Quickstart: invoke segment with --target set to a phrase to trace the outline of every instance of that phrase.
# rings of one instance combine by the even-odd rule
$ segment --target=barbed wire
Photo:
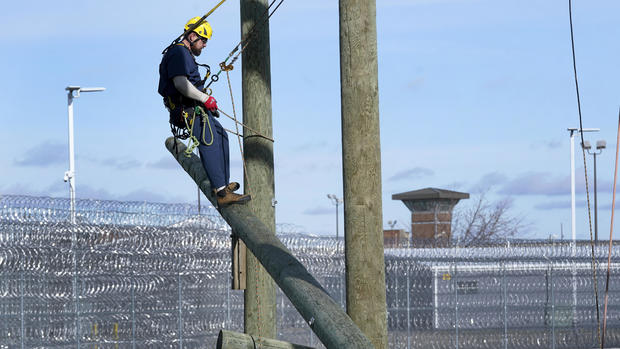
[[[0,342],[9,346],[73,346],[77,343],[135,345],[139,347],[176,347],[182,341],[185,348],[213,348],[219,329],[243,331],[243,292],[230,290],[230,228],[213,212],[199,215],[193,205],[86,200],[78,200],[78,224],[68,223],[68,199],[15,196],[1,196],[0,204]],[[530,241],[521,240],[466,248],[450,245],[421,248],[390,248],[385,250],[385,272],[390,348],[416,347],[453,348],[457,340],[460,348],[498,348],[509,342],[511,348],[552,348],[552,337],[556,348],[585,347],[595,342],[595,310],[590,273],[588,244],[578,244],[576,258],[572,254],[572,246],[568,242]],[[344,239],[302,234],[296,225],[279,225],[278,236],[341,306],[346,306]],[[277,318],[280,338],[297,343],[322,347],[287,298],[277,291]],[[610,314],[606,342],[610,345],[620,345],[620,281],[612,278],[610,288]],[[620,271],[620,246],[613,245],[611,264],[612,273]],[[595,249],[600,268],[606,268],[606,247]]]

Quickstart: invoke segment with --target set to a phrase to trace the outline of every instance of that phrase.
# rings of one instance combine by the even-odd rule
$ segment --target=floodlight
[[[582,143],[582,147],[587,150],[590,150],[591,148],[591,143],[589,141],[585,141]]]

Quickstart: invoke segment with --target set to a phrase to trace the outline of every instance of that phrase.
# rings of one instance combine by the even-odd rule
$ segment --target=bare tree
[[[514,236],[526,229],[528,225],[521,215],[514,215],[511,213],[512,203],[512,199],[504,199],[493,202],[489,202],[486,197],[486,192],[483,192],[475,202],[470,206],[456,212],[452,226],[453,228],[453,237],[458,240],[459,246],[471,246],[503,241]]]

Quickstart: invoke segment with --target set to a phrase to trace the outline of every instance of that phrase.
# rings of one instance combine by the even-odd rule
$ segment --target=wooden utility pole
[[[327,348],[344,349],[374,349],[373,345],[351,319],[318,282],[273,233],[271,229],[261,222],[247,205],[230,205],[218,209],[224,219],[245,243],[249,250],[256,256],[316,335]],[[166,141],[166,147],[197,184],[210,202],[215,206],[216,199],[203,166],[197,155],[193,154],[188,158],[184,153],[187,148],[184,144],[173,137],[169,137]]]
[[[347,308],[348,314],[366,335],[377,349],[387,349],[387,320],[384,253],[383,247],[380,149],[376,15],[376,0],[339,0],[342,135],[344,199],[345,245]]]
[[[242,55],[243,122],[250,128],[265,136],[272,138],[272,119],[269,32],[269,23],[265,16],[268,4],[267,0],[241,0],[240,8],[242,40],[247,39],[251,40]],[[245,182],[245,191],[253,196],[248,204],[256,215],[270,230],[275,236],[275,200],[273,143],[267,139],[256,136],[246,128],[244,132]],[[246,288],[244,294],[245,305],[244,310],[245,330],[247,334],[268,338],[276,338],[276,295],[273,281],[252,253],[247,253],[246,264]],[[253,30],[252,37],[247,36]]]

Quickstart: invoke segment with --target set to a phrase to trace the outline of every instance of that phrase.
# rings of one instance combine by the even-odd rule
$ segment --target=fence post
[[[394,272],[393,271],[394,279],[394,302],[392,307],[391,308],[394,313],[395,311],[396,317],[396,327],[400,329],[400,310],[399,293],[398,280],[400,275],[399,274],[401,270],[400,269],[398,265],[398,261],[394,262],[395,267],[393,268]],[[386,294],[386,305],[387,303],[387,292]],[[386,275],[388,275],[387,273],[386,271]],[[389,313],[389,308],[388,311]]]
[[[553,275],[553,265],[551,262],[550,269],[550,278],[551,290],[552,306],[551,304],[552,310],[551,320],[552,324],[552,349],[556,349],[555,336],[555,303]]]
[[[24,303],[24,273],[23,269],[20,273],[20,310],[21,332],[20,336],[21,340],[21,348],[24,349],[25,341],[24,336],[25,338],[25,324]],[[23,265],[19,268],[23,268]]]
[[[227,323],[226,321],[227,328],[231,328],[231,297],[230,293],[231,289],[230,284],[231,286],[232,277],[231,273],[227,273],[227,277],[228,281],[226,289],[227,289]]]
[[[345,290],[346,279],[346,274],[343,268],[341,268],[341,274],[339,279],[340,281],[340,305],[341,303],[343,309],[346,309],[346,302],[344,294]],[[337,240],[337,246],[336,248],[337,254],[342,256],[342,264],[343,266],[345,262],[344,259],[344,252],[340,255],[340,247],[339,240]]]
[[[411,340],[410,311],[410,278],[409,274],[410,272],[410,268],[409,259],[407,259],[406,270],[406,279],[407,285],[406,289],[407,293],[407,349],[411,348]]]
[[[181,273],[179,269],[178,274],[178,314],[179,318],[178,322],[179,340],[179,348],[182,349],[183,347],[183,334],[182,313],[182,286]]]
[[[454,270],[453,285],[454,289],[455,309],[455,348],[458,349],[459,347],[459,343],[458,320],[458,292],[457,269],[457,263],[458,243],[458,239],[455,247],[454,260],[453,265],[454,263]]]
[[[504,309],[503,313],[504,317],[503,323],[504,321],[504,348],[507,349],[508,340],[507,335],[507,294],[506,275],[506,270],[505,261],[502,261],[502,275],[503,303]]]
[[[136,332],[135,309],[135,286],[136,288],[135,276],[136,274],[135,269],[132,268],[131,277],[131,288],[130,286],[131,292],[130,296],[131,298],[131,316],[132,328],[131,332],[132,338],[132,349],[136,349]],[[135,265],[135,261],[133,261],[135,254],[135,252],[130,255],[130,260],[132,260],[132,265]]]
[[[73,269],[74,273],[73,278],[74,309],[75,313],[75,322],[76,344],[78,349],[79,349],[81,345],[80,340],[80,325],[79,306],[78,283],[78,278],[77,255],[78,251],[77,246],[77,239],[76,224],[72,223],[71,225],[72,235],[72,241],[71,246],[73,254]]]

